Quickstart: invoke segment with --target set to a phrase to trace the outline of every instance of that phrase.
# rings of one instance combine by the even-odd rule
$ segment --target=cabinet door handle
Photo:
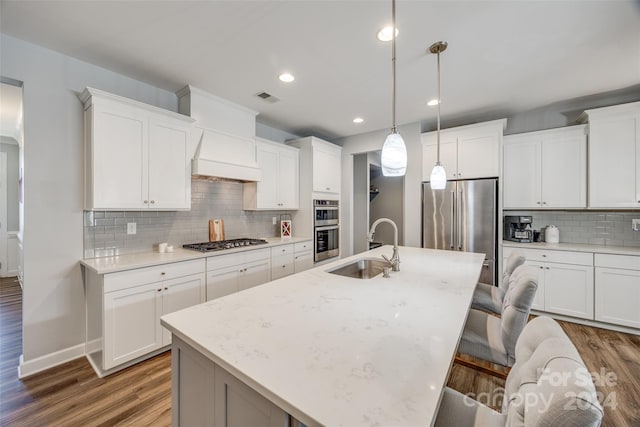
[[[165,272],[161,272],[161,275],[165,275],[167,273]]]
[[[143,202],[144,204],[148,204],[149,203],[148,200],[144,200]]]
[[[286,265],[282,265],[282,268],[286,268]]]
[[[157,291],[157,292],[161,292],[162,290],[162,288],[158,288]]]
[[[543,269],[543,266],[540,266],[539,269]]]
[[[326,187],[326,190],[329,191],[330,189],[330,187]]]
[[[543,202],[544,205],[548,204],[546,203],[548,202]]]
[[[164,287],[164,290],[168,290],[168,287]]]
[[[542,203],[539,201],[535,202],[539,205]]]
[[[548,267],[544,267],[548,270],[551,268]]]
[[[151,200],[150,203],[153,204],[156,202],[153,200]]]
[[[544,257],[548,256],[545,254],[540,255],[543,257]]]

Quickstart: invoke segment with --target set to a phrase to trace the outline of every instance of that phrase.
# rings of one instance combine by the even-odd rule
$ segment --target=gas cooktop
[[[184,244],[182,248],[196,250],[202,252],[216,251],[241,247],[259,245],[269,243],[265,240],[261,239],[240,238],[236,239],[232,239],[219,241],[214,241],[190,244]]]

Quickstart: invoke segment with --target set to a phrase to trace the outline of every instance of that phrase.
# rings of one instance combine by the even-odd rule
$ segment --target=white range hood
[[[255,126],[255,119],[257,112],[206,92],[192,86],[187,86],[177,92],[179,112],[195,119],[197,147],[192,162],[192,176],[199,177],[232,180],[247,182],[261,180],[262,172],[258,167],[256,159]]]
[[[196,127],[196,131],[200,134],[198,145],[192,163],[192,175],[196,177],[219,178],[247,182],[261,180],[262,172],[258,167],[255,155],[255,139],[226,133],[216,130]]]

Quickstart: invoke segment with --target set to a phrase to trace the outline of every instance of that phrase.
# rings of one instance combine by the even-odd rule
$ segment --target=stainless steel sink
[[[384,260],[375,258],[366,258],[357,260],[345,265],[343,265],[328,271],[330,273],[352,278],[365,279],[373,278],[382,273],[384,268],[390,267],[389,263]]]

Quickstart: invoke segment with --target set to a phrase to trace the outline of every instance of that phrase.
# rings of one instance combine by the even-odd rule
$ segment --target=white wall
[[[421,189],[422,167],[422,148],[420,138],[420,123],[412,123],[405,125],[399,126],[399,132],[402,136],[407,147],[408,161],[407,170],[404,182],[404,246],[421,247]],[[343,147],[342,156],[341,229],[341,256],[345,257],[353,254],[353,179],[353,155],[381,149],[389,129],[379,130],[379,131],[342,138],[334,141]]]
[[[77,96],[86,85],[175,111],[178,103],[175,94],[0,33],[0,75],[24,82],[24,235],[23,354],[22,374],[29,373],[32,366],[41,366],[41,358],[55,360],[57,351],[71,355],[83,350],[85,330],[84,293],[79,262],[83,255],[83,199],[83,122],[82,105]]]

